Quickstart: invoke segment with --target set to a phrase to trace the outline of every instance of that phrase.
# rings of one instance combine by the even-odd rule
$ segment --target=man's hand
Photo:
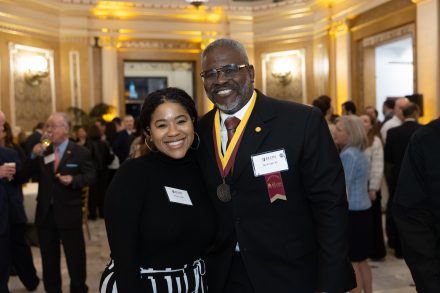
[[[0,178],[5,178],[10,179],[8,178],[13,178],[16,172],[16,168],[15,164],[10,164],[6,163],[0,166]]]
[[[369,190],[368,192],[370,200],[372,201],[376,200],[377,197],[376,193],[378,193],[374,190]]]
[[[45,151],[45,147],[40,143],[37,143],[33,148],[32,153],[37,156],[41,156],[44,152]]]
[[[65,185],[67,186],[71,184],[73,179],[73,176],[69,175],[62,175],[58,174],[56,175],[60,182]]]

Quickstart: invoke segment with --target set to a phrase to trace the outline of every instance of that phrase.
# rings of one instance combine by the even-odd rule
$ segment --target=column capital
[[[331,36],[337,36],[345,34],[349,31],[349,24],[348,19],[341,19],[343,20],[334,21],[332,22],[330,27],[329,34]]]

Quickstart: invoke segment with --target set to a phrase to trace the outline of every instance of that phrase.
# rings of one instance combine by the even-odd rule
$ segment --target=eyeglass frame
[[[217,80],[221,72],[225,77],[225,73],[226,74],[223,70],[227,68],[225,67],[232,66],[237,66],[238,70],[234,75],[239,73],[242,68],[250,67],[254,66],[250,64],[238,64],[240,65],[234,64],[227,64],[220,67],[215,68],[204,71],[200,73],[200,75],[204,80]],[[208,72],[212,72],[215,71],[216,73],[215,79],[214,78],[206,78],[205,75]],[[227,79],[231,79],[235,76],[231,76],[230,77],[226,77]]]

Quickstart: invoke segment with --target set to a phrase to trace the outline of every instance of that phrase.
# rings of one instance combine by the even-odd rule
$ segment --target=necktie
[[[58,168],[60,161],[59,147],[56,147],[54,151],[54,171],[55,173]]]
[[[226,147],[227,148],[235,132],[237,127],[239,124],[241,120],[239,118],[232,116],[231,116],[227,118],[224,123],[227,130],[227,134],[228,138],[227,142]]]

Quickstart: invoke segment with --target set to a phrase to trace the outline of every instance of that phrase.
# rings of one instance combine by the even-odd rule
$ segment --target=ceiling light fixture
[[[208,2],[208,0],[187,0],[185,1],[196,7],[197,8],[198,8],[202,5]]]

